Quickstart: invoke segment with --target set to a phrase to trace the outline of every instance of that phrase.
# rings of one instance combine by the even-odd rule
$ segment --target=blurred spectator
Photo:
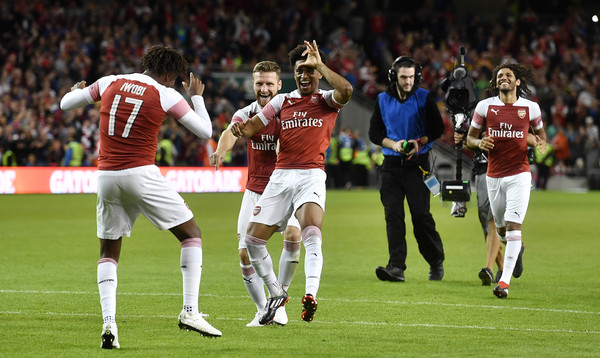
[[[152,45],[159,43],[179,49],[186,55],[192,72],[201,77],[206,86],[204,98],[217,135],[225,129],[231,113],[245,104],[244,91],[239,83],[214,76],[216,72],[249,72],[257,58],[272,58],[286,71],[291,71],[286,54],[293,45],[307,38],[325,44],[322,49],[331,56],[337,71],[356,85],[355,96],[362,92],[363,99],[370,100],[387,87],[387,71],[396,56],[410,55],[418,60],[424,68],[425,88],[436,90],[439,81],[457,64],[458,48],[467,46],[467,65],[476,81],[478,98],[482,98],[492,68],[501,62],[518,60],[532,67],[537,79],[535,89],[547,123],[565,128],[571,154],[565,162],[568,169],[583,157],[587,169],[591,163],[597,168],[597,143],[585,130],[586,116],[599,121],[600,69],[600,28],[583,17],[585,1],[569,7],[559,2],[527,4],[520,12],[509,7],[495,14],[460,13],[457,2],[414,2],[408,11],[393,1],[374,2],[346,1],[339,12],[331,13],[331,2],[294,1],[264,2],[264,6],[254,6],[238,1],[160,2],[153,1],[119,2],[113,0],[74,2],[40,0],[35,2],[5,2],[0,7],[0,141],[3,145],[3,153],[10,151],[8,162],[20,165],[60,165],[65,155],[63,147],[69,143],[68,128],[73,127],[80,131],[85,156],[92,165],[97,154],[98,112],[95,106],[63,114],[56,104],[71,84],[83,78],[89,81],[103,75],[140,71],[139,56]],[[177,151],[174,165],[203,165],[201,159],[209,148],[182,133],[177,124],[167,120],[170,137]],[[232,152],[231,165],[245,165],[245,149],[241,146]]]
[[[65,155],[62,162],[62,166],[78,167],[86,164],[85,160],[85,156],[84,149],[81,143],[81,133],[74,127],[72,126],[68,128],[69,137],[68,143],[65,147]]]
[[[543,190],[547,189],[548,180],[550,176],[551,170],[554,163],[554,152],[552,144],[548,143],[546,147],[546,151],[542,154],[537,146],[536,146],[534,150],[534,154],[535,164],[537,169],[536,188]]]
[[[372,164],[371,157],[367,143],[360,137],[360,133],[357,129],[353,134],[355,141],[355,150],[354,157],[352,161],[353,169],[353,186],[361,188],[369,186],[369,172],[372,168]]]
[[[341,183],[345,189],[352,189],[353,167],[352,163],[354,156],[354,152],[356,143],[351,131],[348,127],[343,127],[339,135],[337,140],[339,167]]]
[[[598,126],[594,122],[593,117],[589,116],[585,118],[585,140],[584,144],[585,160],[588,176],[592,170],[597,169],[600,165],[599,160],[600,146],[600,142]]]
[[[570,157],[570,151],[568,138],[565,134],[563,127],[559,125],[560,126],[556,126],[556,134],[553,139],[551,143],[554,151],[556,160],[564,165],[569,161]]]
[[[566,119],[569,111],[568,107],[564,102],[562,95],[557,95],[554,102],[551,107],[551,122],[556,125],[563,127],[566,125]]]

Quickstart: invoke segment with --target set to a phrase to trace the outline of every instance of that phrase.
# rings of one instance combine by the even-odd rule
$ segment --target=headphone
[[[390,83],[395,83],[397,80],[397,76],[396,67],[402,62],[407,62],[415,66],[415,81],[414,86],[418,86],[423,81],[422,68],[419,63],[418,63],[412,58],[408,56],[401,56],[396,58],[392,64],[392,65],[388,71],[388,79]]]

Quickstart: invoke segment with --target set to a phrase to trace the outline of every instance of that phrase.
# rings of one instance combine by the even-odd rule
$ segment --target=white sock
[[[287,291],[291,283],[296,271],[299,262],[301,245],[300,242],[296,242],[285,240],[283,242],[283,248],[279,263],[278,280],[286,291]]]
[[[183,280],[183,307],[185,311],[193,314],[198,313],[198,300],[202,269],[202,243],[200,238],[189,238],[181,241],[181,250],[180,263]]]
[[[116,308],[117,273],[117,269],[118,265],[116,261],[110,258],[103,258],[98,261],[97,272],[97,279],[103,318],[103,322],[115,322]]]
[[[305,264],[306,286],[306,293],[311,295],[316,298],[320,283],[320,278],[323,264],[322,243],[321,230],[315,226],[307,226],[302,232],[302,239],[304,242],[305,250]]]
[[[272,260],[266,248],[266,244],[267,240],[260,239],[247,234],[246,235],[245,240],[249,258],[257,274],[263,281],[269,292],[270,297],[279,296],[282,294],[283,289],[277,280],[274,272]]]
[[[254,302],[256,304],[257,310],[263,310],[266,305],[267,301],[263,283],[262,279],[258,276],[255,270],[252,265],[246,265],[240,264],[243,278],[245,286],[251,298]]]
[[[511,277],[522,245],[521,233],[520,229],[506,232],[506,239],[507,241],[505,250],[504,263],[504,269],[500,281],[510,284]]]

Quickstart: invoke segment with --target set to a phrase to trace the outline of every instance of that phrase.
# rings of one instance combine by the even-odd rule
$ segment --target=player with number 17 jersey
[[[277,159],[276,169],[306,169],[319,168],[324,170],[324,156],[329,144],[337,116],[343,105],[336,102],[333,97],[334,90],[326,91],[321,90],[309,96],[301,96],[297,89],[287,94],[278,94],[268,103],[258,115],[266,127],[270,121],[277,119],[278,113],[281,122],[280,145],[280,152]]]
[[[191,107],[179,92],[172,88],[161,85],[149,76],[137,73],[124,75],[112,75],[101,78],[88,87],[89,92],[85,94],[91,101],[96,102],[102,98],[100,112],[100,145],[98,163],[98,170],[118,170],[155,164],[158,131],[167,113],[179,120],[191,111]],[[209,118],[208,113],[203,113],[205,118]],[[200,106],[205,111],[204,106]]]
[[[521,97],[512,104],[504,104],[497,95],[483,100],[478,103],[475,109],[472,122],[472,126],[478,129],[486,128],[485,135],[494,138],[494,148],[489,151],[487,176],[496,178],[505,177],[530,171],[527,155],[527,134],[530,126],[537,130],[543,127],[540,107],[537,103]]]

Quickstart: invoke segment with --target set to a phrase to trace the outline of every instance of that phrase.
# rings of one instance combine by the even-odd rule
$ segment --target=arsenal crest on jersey
[[[521,117],[521,119],[525,118],[526,114],[526,110],[524,109],[518,109],[517,113],[520,119]]]
[[[317,94],[311,96],[311,103],[316,104],[319,102],[319,95]]]
[[[260,206],[256,206],[253,211],[253,215],[255,216],[259,214],[261,210],[261,207]]]

